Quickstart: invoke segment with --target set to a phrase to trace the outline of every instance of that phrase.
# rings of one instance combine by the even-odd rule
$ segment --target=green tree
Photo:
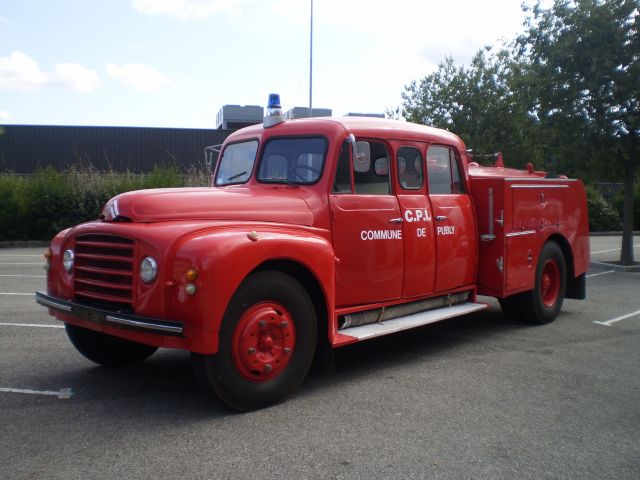
[[[418,82],[414,81],[404,88],[401,113],[407,120],[450,130],[459,135],[468,147],[479,153],[503,152],[508,163],[521,166],[528,162],[540,163],[547,154],[543,143],[538,140],[538,120],[529,113],[527,89],[521,87],[527,83],[521,78],[525,71],[518,59],[511,54],[509,49],[502,47],[496,54],[489,48],[477,51],[468,67],[456,65],[452,57],[446,57],[435,72],[426,76]]]
[[[639,29],[640,17],[638,0],[555,0],[553,6],[544,10],[539,1],[529,10],[525,33],[518,39],[520,57],[526,59],[533,97],[532,110],[544,128],[567,135],[567,139],[582,138],[598,155],[593,155],[601,165],[615,171],[617,162],[623,166],[625,191],[623,215],[623,238],[620,261],[624,264],[633,264],[633,194],[640,153],[640,38]]]

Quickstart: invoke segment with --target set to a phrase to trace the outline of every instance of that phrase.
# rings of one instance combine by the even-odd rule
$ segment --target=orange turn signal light
[[[194,281],[197,279],[198,273],[196,269],[195,268],[191,268],[186,272],[185,276],[188,281]]]
[[[46,260],[49,261],[50,261],[52,257],[52,253],[51,249],[47,249],[44,253],[43,255]]]

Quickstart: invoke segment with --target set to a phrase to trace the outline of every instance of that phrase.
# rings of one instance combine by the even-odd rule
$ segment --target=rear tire
[[[545,244],[540,254],[536,268],[534,289],[499,300],[503,313],[511,320],[523,321],[535,324],[544,324],[552,322],[558,315],[562,307],[566,289],[566,263],[561,249],[557,243],[551,241]]]
[[[157,351],[158,347],[143,344],[123,339],[88,329],[65,323],[65,330],[73,346],[84,356],[88,359],[100,365],[111,367],[130,365],[136,364],[145,360]]]
[[[266,271],[253,274],[243,282],[229,303],[220,330],[218,352],[213,355],[192,354],[194,371],[201,382],[207,380],[220,399],[229,406],[240,411],[249,411],[277,403],[283,400],[297,388],[304,378],[313,360],[316,346],[317,329],[316,316],[312,301],[306,291],[298,281],[286,274],[275,271]]]

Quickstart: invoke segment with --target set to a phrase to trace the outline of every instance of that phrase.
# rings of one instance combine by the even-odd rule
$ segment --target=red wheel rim
[[[548,260],[544,265],[541,278],[541,292],[542,300],[545,306],[550,307],[554,305],[558,300],[560,289],[560,270],[556,260]]]
[[[255,305],[245,311],[235,327],[232,340],[232,356],[234,364],[243,377],[248,380],[258,382],[270,380],[282,373],[289,363],[292,356],[295,343],[295,329],[290,312],[281,305],[275,302],[264,302]]]

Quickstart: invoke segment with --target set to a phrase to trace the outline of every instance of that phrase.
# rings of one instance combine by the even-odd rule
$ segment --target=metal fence
[[[100,171],[121,171],[148,172],[156,165],[174,165],[183,168],[193,165],[204,165],[203,147],[222,143],[232,130],[159,128],[129,127],[56,126],[4,125],[0,127],[0,172],[12,172],[20,174],[29,174],[39,167],[52,166],[59,170],[74,166],[92,166]]]

